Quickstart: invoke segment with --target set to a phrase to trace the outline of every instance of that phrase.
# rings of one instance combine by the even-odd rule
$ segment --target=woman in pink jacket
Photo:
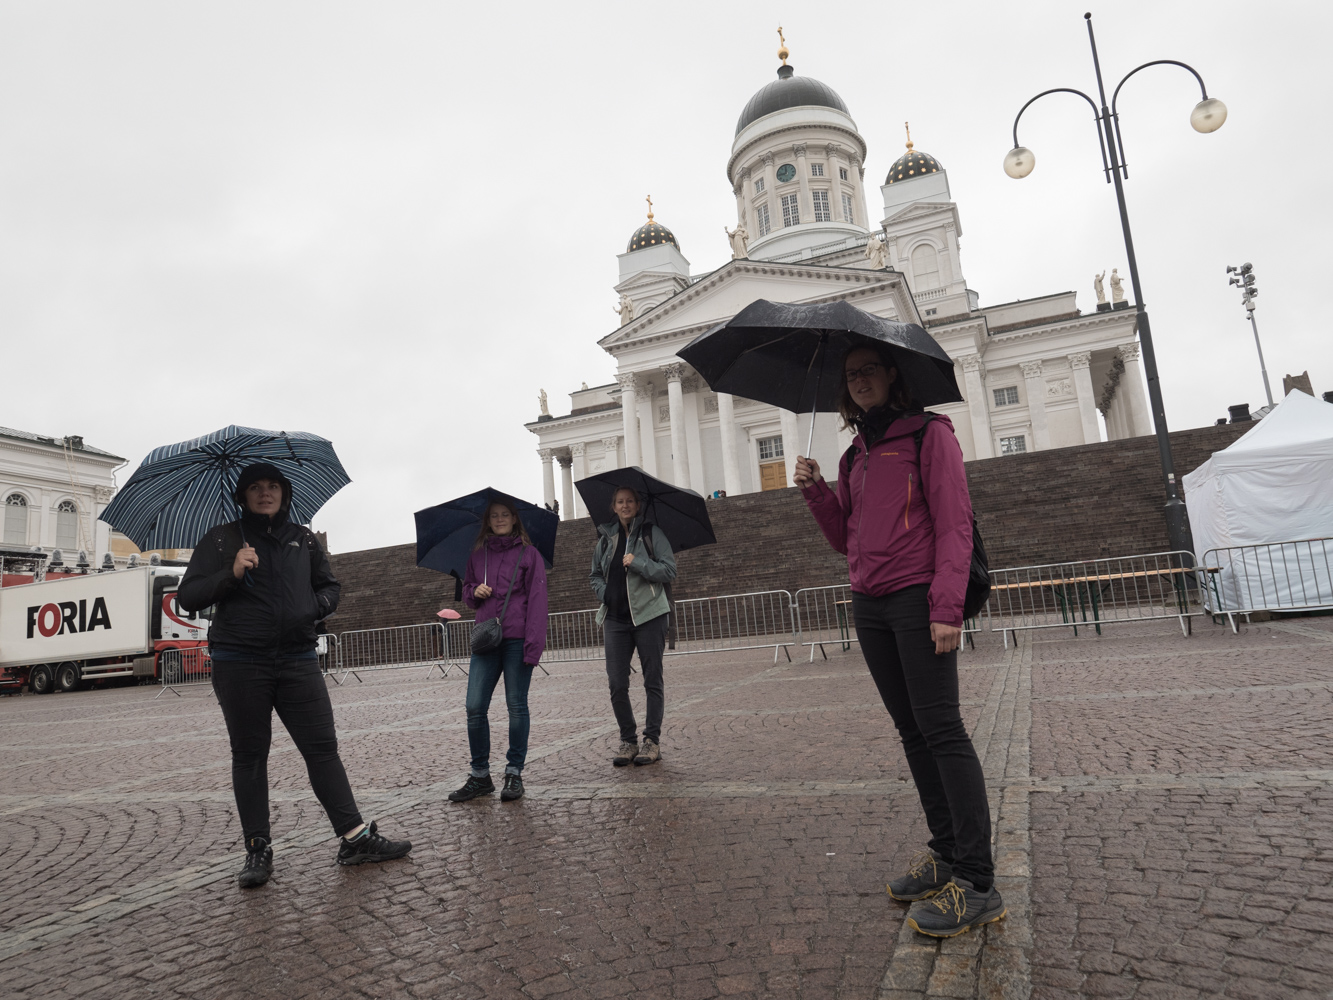
[[[846,388],[839,408],[847,425],[857,431],[854,442],[840,462],[835,493],[822,478],[817,461],[800,456],[794,477],[829,544],[848,558],[854,620],[861,648],[874,681],[900,735],[931,833],[929,848],[913,858],[907,874],[888,885],[894,899],[914,901],[907,919],[917,931],[934,936],[951,936],[1003,917],[1007,911],[993,882],[988,800],[981,765],[961,718],[957,658],[972,549],[972,514],[961,450],[947,416],[928,417],[915,407],[890,358],[867,346],[849,351],[844,362]]]

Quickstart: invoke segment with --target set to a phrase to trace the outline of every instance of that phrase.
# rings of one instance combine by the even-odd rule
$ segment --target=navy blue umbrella
[[[555,542],[559,519],[558,514],[490,487],[417,512],[414,516],[417,530],[417,565],[455,576],[461,582],[465,573],[467,562],[477,540],[486,510],[492,500],[502,500],[512,505],[517,512],[531,540],[549,567],[553,565]]]
[[[198,438],[158,448],[149,453],[98,518],[128,536],[140,549],[193,548],[212,527],[237,519],[240,511],[232,496],[241,469],[256,462],[267,462],[279,468],[293,484],[289,518],[298,523],[308,524],[315,513],[349,480],[329,440],[306,432],[270,431],[233,425]]]

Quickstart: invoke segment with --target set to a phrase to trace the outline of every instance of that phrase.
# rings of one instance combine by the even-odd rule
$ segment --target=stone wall
[[[1162,511],[1164,499],[1155,437],[1146,437],[968,462],[969,487],[992,568],[1167,550],[1168,545]],[[677,599],[773,589],[789,590],[847,582],[846,561],[828,547],[795,488],[708,501],[718,544],[678,554]],[[437,610],[453,606],[470,618],[470,610],[453,600],[454,578],[415,567],[415,545],[404,545],[331,555],[333,569],[344,586],[341,607],[326,625],[334,632],[432,621]],[[595,534],[590,518],[561,522],[550,579],[551,611],[568,611],[595,606],[587,580]],[[1178,477],[1191,470],[1253,426],[1247,423],[1173,432],[1172,441]]]

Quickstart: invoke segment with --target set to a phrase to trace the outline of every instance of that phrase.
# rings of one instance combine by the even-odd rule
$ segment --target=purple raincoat
[[[524,640],[523,663],[536,665],[545,651],[547,632],[548,594],[544,561],[534,546],[522,544],[517,533],[507,536],[488,536],[484,546],[473,551],[468,561],[462,590],[465,604],[476,611],[477,622],[500,616],[512,577],[514,590],[502,626],[503,639],[520,638]],[[475,587],[485,582],[494,589],[490,598],[480,601],[474,595]]]

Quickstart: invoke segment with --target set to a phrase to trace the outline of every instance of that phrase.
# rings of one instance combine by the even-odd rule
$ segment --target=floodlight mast
[[[1272,407],[1274,403],[1255,318],[1255,305],[1254,298],[1258,293],[1253,266],[1249,261],[1239,267],[1227,265],[1227,274],[1236,274],[1229,281],[1229,285],[1238,286],[1242,293],[1242,302],[1251,323],[1257,349],[1268,406]]]

